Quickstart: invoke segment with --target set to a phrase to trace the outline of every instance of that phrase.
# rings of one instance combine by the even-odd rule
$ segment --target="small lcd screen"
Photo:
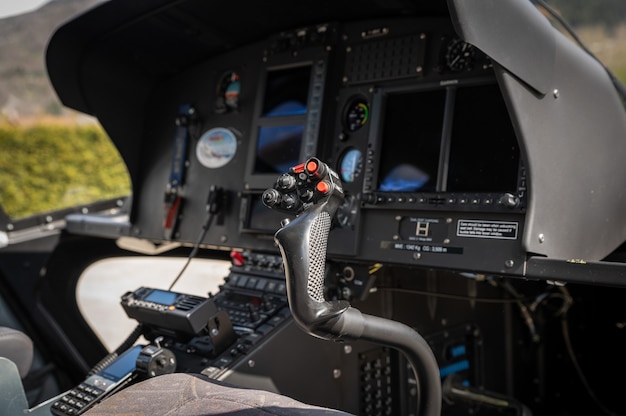
[[[288,116],[299,115],[305,114],[307,110],[307,104],[311,69],[309,65],[276,70],[272,70],[267,73],[262,113],[262,117]]]
[[[515,192],[517,188],[520,152],[510,117],[498,86],[497,84],[459,88],[456,93],[455,106],[449,160],[447,192]]]
[[[151,302],[158,303],[164,305],[172,305],[176,300],[179,294],[172,292],[155,289],[150,293],[146,296],[144,300]]]
[[[283,125],[279,126],[264,126],[259,128],[254,173],[284,173],[288,171],[290,167],[297,165],[300,161],[300,152],[304,130],[304,125]]]
[[[103,377],[116,382],[120,380],[135,370],[137,358],[142,349],[142,346],[138,345],[128,350],[118,357],[115,361],[101,371],[97,374]]]
[[[383,192],[436,192],[441,145],[446,93],[445,89],[432,91],[418,91],[389,94],[385,100],[382,139],[384,146],[381,150],[381,155],[378,175],[379,179],[377,190]]]

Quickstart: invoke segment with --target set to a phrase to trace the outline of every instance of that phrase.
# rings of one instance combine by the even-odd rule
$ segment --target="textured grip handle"
[[[338,175],[319,159],[312,158],[303,164],[292,168],[287,176],[283,175],[277,180],[276,187],[264,191],[263,200],[268,207],[297,215],[292,221],[288,221],[275,235],[275,240],[280,249],[285,269],[288,299],[292,314],[297,323],[308,332],[316,336],[327,337],[327,333],[319,333],[317,326],[347,309],[350,305],[345,301],[326,302],[324,294],[324,284],[327,244],[333,217],[344,196]],[[290,203],[294,196],[298,198],[295,204]]]
[[[324,302],[324,275],[326,258],[327,244],[331,223],[330,215],[326,211],[322,211],[313,221],[311,229],[311,235],[309,241],[309,273],[307,281],[307,290],[310,297],[314,300],[320,302]]]
[[[404,353],[415,372],[417,407],[423,415],[439,415],[441,410],[441,392],[440,375],[436,360],[426,340],[410,327],[402,323],[379,317],[363,314],[344,300],[326,301],[324,295],[324,284],[327,244],[333,218],[344,196],[337,174],[317,159],[313,158],[308,161],[291,169],[289,173],[290,178],[283,176],[278,180],[275,188],[266,190],[262,198],[268,207],[297,215],[293,221],[284,221],[283,227],[276,232],[275,241],[280,249],[284,264],[289,305],[295,322],[306,332],[320,338],[333,340],[344,339],[364,339],[397,348]],[[298,196],[299,205],[285,204],[285,196]]]
[[[328,320],[346,310],[349,306],[348,301],[326,301],[324,295],[324,281],[327,243],[331,225],[332,214],[336,211],[331,209],[337,202],[337,200],[328,206],[327,202],[312,206],[275,233],[275,240],[281,252],[285,269],[287,291],[290,309],[295,320],[302,329],[311,334],[326,339],[333,336],[325,330],[319,331]]]

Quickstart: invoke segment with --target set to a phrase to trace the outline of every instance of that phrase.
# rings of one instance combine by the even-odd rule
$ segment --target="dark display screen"
[[[253,174],[267,174],[284,173],[291,167],[301,162],[300,159],[306,118],[311,72],[311,67],[306,65],[273,70],[267,72],[261,115],[258,124],[256,151]]]
[[[436,191],[440,156],[445,100],[446,94],[445,90],[435,90],[395,94],[389,94],[385,102],[384,125],[382,136],[383,147],[380,160],[378,190],[384,192],[431,192]]]
[[[268,72],[266,82],[263,105],[262,116],[267,117],[301,115],[306,113],[311,70],[310,66],[300,66],[277,70],[272,70]]]
[[[151,293],[146,296],[144,300],[151,302],[158,303],[164,305],[172,305],[176,300],[179,294],[172,292],[155,289]]]
[[[498,86],[494,85],[460,88],[456,92],[455,106],[449,160],[447,191],[452,192],[515,192],[517,188],[517,180],[519,168],[519,148],[511,122]]]
[[[300,153],[304,129],[304,125],[283,125],[281,126],[265,126],[259,128],[255,165],[254,173],[277,173],[279,174],[287,172],[289,168],[299,163]]]
[[[409,91],[397,93],[388,93],[384,102],[384,113],[377,190],[381,192],[516,192],[520,151],[509,115],[497,84],[455,88],[451,90]]]

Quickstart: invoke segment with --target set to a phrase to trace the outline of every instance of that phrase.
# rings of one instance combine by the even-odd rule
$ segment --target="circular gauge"
[[[337,210],[336,214],[337,222],[341,228],[354,228],[358,215],[358,199],[351,195],[346,195],[342,204]]]
[[[445,57],[446,64],[449,70],[456,72],[467,70],[471,70],[473,63],[475,54],[475,50],[473,46],[455,37],[448,45]]]
[[[356,98],[351,101],[346,108],[345,113],[344,122],[346,130],[350,132],[353,132],[365,125],[369,117],[369,108],[367,102],[362,98]]]
[[[235,135],[229,130],[225,128],[213,128],[204,133],[199,140],[196,147],[196,155],[201,164],[208,168],[218,168],[224,166],[232,160],[237,150],[237,141]]]
[[[340,175],[342,180],[347,183],[351,183],[355,181],[361,173],[362,167],[362,154],[360,150],[352,148],[345,152],[341,160],[340,165]]]
[[[222,113],[238,109],[239,105],[240,87],[240,76],[235,72],[229,72],[223,76],[217,86],[217,95],[216,110],[218,113]]]

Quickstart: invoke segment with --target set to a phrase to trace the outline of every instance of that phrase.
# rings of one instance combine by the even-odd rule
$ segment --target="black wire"
[[[222,206],[224,193],[222,188],[214,185],[210,186],[206,204],[207,216],[197,240],[192,250],[189,255],[185,264],[170,286],[168,290],[172,290],[174,286],[183,274],[189,265],[191,261],[196,255],[199,249],[200,245],[204,239],[210,227],[213,216],[219,212]]]
[[[203,226],[198,238],[183,267],[175,278],[167,290],[171,291],[177,282],[182,276],[189,265],[191,261],[197,254],[200,245],[207,233],[211,223],[213,216],[212,211],[208,211],[205,223]]]
[[[141,324],[137,325],[133,331],[122,343],[114,352],[119,355],[124,352],[128,349],[133,345],[134,345],[137,340],[141,335],[143,330],[143,324],[139,323]]]

